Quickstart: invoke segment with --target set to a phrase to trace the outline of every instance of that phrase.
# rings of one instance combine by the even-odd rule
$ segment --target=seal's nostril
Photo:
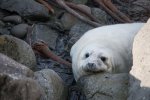
[[[89,68],[90,67],[94,67],[95,64],[93,63],[88,63]]]

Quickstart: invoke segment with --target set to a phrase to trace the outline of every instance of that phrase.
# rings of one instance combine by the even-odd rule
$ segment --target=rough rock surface
[[[0,87],[1,87],[0,91],[1,89],[0,94],[0,99],[3,100],[47,100],[45,99],[44,98],[44,93],[42,89],[36,81],[30,78],[26,78],[20,79],[22,78],[16,79],[13,77],[9,75],[1,74],[0,72]]]
[[[77,18],[76,18],[72,15],[68,13],[64,13],[60,20],[61,20],[61,22],[65,30],[70,30],[71,27],[78,21]]]
[[[43,89],[46,95],[45,98],[47,100],[67,100],[67,88],[62,80],[57,74],[57,73],[52,70],[48,69],[46,69],[39,71],[35,72],[35,80],[36,80],[38,81],[40,85]]]
[[[110,24],[115,23],[112,17],[109,15],[104,11],[99,8],[91,8],[91,14],[95,16],[101,25],[106,25]],[[110,20],[111,20],[111,21],[110,22]]]
[[[36,81],[32,79],[32,78],[34,74],[30,69],[23,65],[18,63],[10,58],[0,53],[0,100],[43,100],[44,96],[44,93],[42,89]]]
[[[93,28],[95,28],[91,26],[80,21],[77,21],[79,22],[75,24],[71,29],[69,33],[70,38],[71,37],[69,41],[69,46],[71,49],[71,47],[83,34],[87,31]]]
[[[48,14],[48,10],[42,5],[33,0],[0,0],[0,8],[3,9],[7,10],[11,12],[17,12],[19,15],[24,16],[31,19],[36,20],[34,19],[43,20],[47,20],[49,16]]]
[[[143,22],[145,22],[150,16],[150,9],[149,4],[150,6],[150,0],[134,0],[130,3],[129,3],[127,8],[129,9],[127,9],[129,16],[130,14],[131,19],[133,19],[135,21],[139,21],[139,20]]]
[[[128,74],[124,73],[118,74],[109,74],[105,73],[105,74],[100,73],[100,74],[93,75],[82,77],[78,82],[79,85],[82,89],[86,97],[86,100],[127,100],[128,88]]]
[[[2,75],[2,73],[4,74],[8,74],[13,77],[15,78],[16,76],[16,78],[29,77],[33,77],[33,73],[30,69],[23,65],[19,63],[8,57],[7,56],[0,53],[0,72]]]
[[[50,48],[55,49],[56,44],[56,40],[58,36],[57,32],[53,30],[47,25],[46,25],[38,24],[40,25],[35,25],[35,27],[33,29],[33,34],[34,32],[33,37],[33,43],[35,40],[35,42],[39,40],[42,40],[46,42]]]
[[[139,32],[136,36],[134,40],[133,47],[133,66],[130,72],[130,80],[129,95],[128,100],[150,100],[150,77],[149,79],[150,73],[150,18],[149,20],[145,25]]]
[[[61,19],[60,19],[63,26],[64,30],[70,30],[77,22],[78,24],[79,19],[67,12],[66,12],[62,15]],[[88,13],[91,14],[91,8],[85,5],[79,4],[77,4],[78,7],[83,9],[84,10]],[[75,12],[77,12],[82,16],[89,19],[89,18],[82,13],[78,11]]]
[[[12,36],[8,35],[3,35],[1,36],[0,37],[0,53],[3,53],[8,56],[20,63],[25,65],[29,68],[34,69],[32,70],[36,69],[36,59],[33,51],[31,47],[32,46],[30,46],[25,42]]]

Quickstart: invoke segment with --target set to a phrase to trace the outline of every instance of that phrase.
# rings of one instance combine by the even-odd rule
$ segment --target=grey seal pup
[[[134,38],[134,37],[144,24],[145,23],[127,23],[125,24],[121,24],[109,25],[100,27],[90,30],[83,35],[72,47],[70,53],[70,54],[72,58],[72,63],[73,73],[76,81],[81,77],[85,75],[87,75],[102,72],[106,72],[117,73],[128,72],[130,69],[132,65],[132,46]]]

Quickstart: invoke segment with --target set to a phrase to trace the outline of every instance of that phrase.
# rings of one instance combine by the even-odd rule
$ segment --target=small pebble
[[[24,38],[27,33],[28,24],[19,24],[15,26],[11,29],[11,34],[19,38]]]
[[[3,18],[3,21],[8,22],[15,23],[16,24],[20,24],[22,22],[22,18],[20,16],[16,15],[10,15],[12,16],[7,16]]]

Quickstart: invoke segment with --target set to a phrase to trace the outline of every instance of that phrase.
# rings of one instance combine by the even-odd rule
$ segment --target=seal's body
[[[136,34],[144,24],[145,23],[133,23],[129,24],[120,24],[104,26],[97,28],[91,30],[87,32],[72,46],[70,54],[72,58],[72,64],[74,76],[76,80],[82,76],[95,73],[101,72],[103,71],[115,73],[127,72],[129,71],[131,66],[132,66],[132,46],[134,37]]]

